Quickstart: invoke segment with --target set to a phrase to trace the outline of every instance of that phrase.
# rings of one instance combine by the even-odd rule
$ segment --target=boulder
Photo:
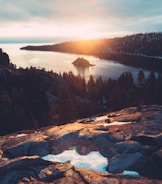
[[[3,156],[1,157],[6,157],[11,159],[21,156],[27,156],[29,152],[30,148],[30,144],[32,143],[24,143],[26,144],[19,145],[15,147],[15,146],[8,149],[3,152]]]
[[[30,146],[29,154],[27,155],[31,156],[34,155],[43,156],[49,154],[49,152],[50,150],[48,141],[43,140],[45,141],[32,142]]]
[[[153,166],[154,164],[154,167],[156,171],[157,172],[155,172],[153,177],[157,178],[162,180],[162,148],[158,150],[152,155],[151,162]]]
[[[156,134],[158,135],[154,136],[154,139],[156,143],[156,145],[162,147],[162,133],[160,134]]]
[[[97,150],[98,150],[103,154],[105,155],[106,151],[115,143],[109,139],[109,133],[101,133],[98,135],[93,136],[92,140],[91,138],[92,143],[91,144],[96,146]]]
[[[108,150],[108,157],[110,158],[116,155],[117,154],[129,154],[137,152],[141,149],[142,149],[142,146],[139,142],[135,141],[130,141],[132,140],[128,141],[120,142],[117,143]]]
[[[70,165],[68,169],[67,167],[66,170],[58,170],[56,166],[57,165],[52,164],[54,165],[47,166],[49,167],[44,168],[41,170],[40,171],[38,174],[38,177],[40,181],[44,181],[49,182],[55,180],[59,178],[61,178],[65,176],[64,174],[67,170],[72,169],[73,166],[72,166],[69,164]]]
[[[149,135],[135,135],[137,136],[133,136],[132,139],[133,140],[137,141],[144,145],[156,145],[156,141],[155,141],[154,137],[153,137]]]
[[[137,152],[133,154],[119,154],[110,159],[108,165],[108,171],[112,173],[122,173],[123,171],[128,169],[136,163],[142,156],[139,152]]]
[[[162,168],[162,148],[158,150],[153,154],[152,158],[157,164],[160,168]],[[162,169],[160,169],[160,170],[161,170]]]
[[[120,183],[118,179],[119,178],[113,178],[109,177],[109,174],[105,173],[98,172],[90,170],[83,169],[79,168],[75,168],[75,171],[81,176],[82,180],[83,182],[84,180],[84,184],[118,184]]]
[[[21,157],[14,159],[10,160],[6,160],[5,162],[0,163],[0,174],[2,175],[8,173],[13,170],[15,170],[24,169],[32,166],[41,165],[50,165],[50,162],[48,161],[46,161],[42,159],[38,156],[24,156],[26,157]]]
[[[109,139],[114,142],[120,142],[124,141],[124,137],[121,132],[115,132],[109,135]]]
[[[38,135],[29,139],[26,137],[23,142],[19,142],[22,140],[18,137],[12,138],[10,141],[12,144],[5,145],[3,148],[3,153],[2,157],[6,157],[12,159],[21,156],[30,156],[34,155],[43,156],[49,154],[49,144],[47,140],[46,139],[47,137],[42,135]]]
[[[162,149],[160,149],[155,152],[143,163],[141,169],[140,167],[140,171],[141,175],[145,176],[149,178],[156,178],[162,180]]]
[[[24,183],[20,183],[22,184],[26,184],[25,183],[31,184],[29,183],[33,180],[34,182],[34,179],[30,176],[34,176],[34,172],[33,171],[25,170],[21,169],[23,170],[13,170],[4,175],[4,177],[2,176],[0,176],[0,183],[3,184],[17,184],[19,180],[21,180],[23,178]]]
[[[132,138],[132,139],[137,141],[145,145],[151,145],[158,146],[162,146],[162,133],[158,134],[152,135],[137,135],[133,137]]]

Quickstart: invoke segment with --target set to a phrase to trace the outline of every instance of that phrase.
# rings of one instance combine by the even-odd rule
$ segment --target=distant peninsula
[[[73,65],[77,67],[86,67],[95,66],[92,64],[87,60],[82,57],[78,57],[75,61],[72,62]]]
[[[98,39],[82,40],[65,42],[51,45],[34,46],[30,46],[22,47],[21,49],[25,50],[40,51],[48,51],[59,52],[70,53],[95,56],[102,59],[111,60],[121,63],[125,65],[146,69],[159,72],[162,72],[162,32],[157,32],[159,33],[153,33],[137,34],[118,38],[104,39]]]

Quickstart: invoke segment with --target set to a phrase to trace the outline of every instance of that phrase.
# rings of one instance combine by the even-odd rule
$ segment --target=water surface
[[[4,52],[7,52],[10,58],[11,62],[17,66],[17,68],[22,67],[24,68],[33,66],[34,67],[39,68],[43,68],[48,71],[52,70],[54,72],[59,73],[68,72],[72,71],[75,75],[79,74],[87,79],[88,79],[91,74],[95,79],[100,76],[104,79],[110,78],[115,79],[116,79],[124,72],[128,72],[128,71],[132,72],[134,78],[136,81],[137,75],[140,69],[139,68],[131,67],[109,60],[100,59],[93,56],[82,55],[72,54],[63,53],[46,51],[34,51],[20,50],[20,48],[27,45],[26,43],[22,44],[0,44],[0,48],[2,48]],[[75,67],[72,63],[74,60],[78,58],[79,57],[83,57],[89,61],[90,63],[96,65],[86,68],[79,68]],[[146,76],[148,76],[150,72],[151,71],[145,70],[143,70]],[[34,45],[33,42],[32,44],[28,44],[29,45]],[[40,43],[36,45],[41,45]],[[44,45],[45,43],[41,44]]]

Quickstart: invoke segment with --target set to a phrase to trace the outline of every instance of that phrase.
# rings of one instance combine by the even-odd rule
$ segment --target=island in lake
[[[78,57],[75,61],[72,62],[73,65],[77,67],[86,67],[95,66],[92,64],[87,60],[82,57]]]

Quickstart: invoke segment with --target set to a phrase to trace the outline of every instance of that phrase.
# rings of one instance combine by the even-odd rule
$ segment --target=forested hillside
[[[162,33],[160,32],[158,33],[151,33],[139,34],[128,36],[126,36],[122,38],[115,38],[112,43],[111,45],[112,51],[124,54],[144,55],[151,56],[162,56]]]
[[[161,96],[162,92],[162,78],[160,75],[156,78],[152,71],[147,79],[140,70],[137,77],[138,84],[134,83],[132,75],[130,72],[123,73],[117,80],[108,79],[103,81],[101,77],[96,80],[91,76],[87,82],[82,78],[71,73],[58,74],[34,68],[17,69],[10,63],[7,64],[0,61],[0,134],[4,134],[24,129],[35,129],[43,126],[63,124],[75,119],[93,116],[95,114],[116,110],[126,107],[133,106],[140,106],[141,103],[146,104],[162,104],[162,100]]]
[[[76,41],[72,41],[60,43],[54,45],[34,46],[23,47],[22,49],[41,50],[45,50],[43,51],[49,50],[53,51],[72,52],[86,54],[108,53],[129,54],[139,55],[156,56],[162,56],[162,32],[157,32],[159,33],[150,33],[130,35],[128,36],[116,38],[106,39],[108,38],[102,39],[81,40]]]
[[[131,66],[139,67],[145,69],[160,71],[161,73],[162,69],[162,33],[160,32],[158,33],[153,33],[137,34],[118,38],[106,39],[85,40],[71,41],[52,45],[34,46],[27,46],[20,49],[31,50],[51,51],[72,53],[88,55],[92,55],[100,58],[109,59]]]

